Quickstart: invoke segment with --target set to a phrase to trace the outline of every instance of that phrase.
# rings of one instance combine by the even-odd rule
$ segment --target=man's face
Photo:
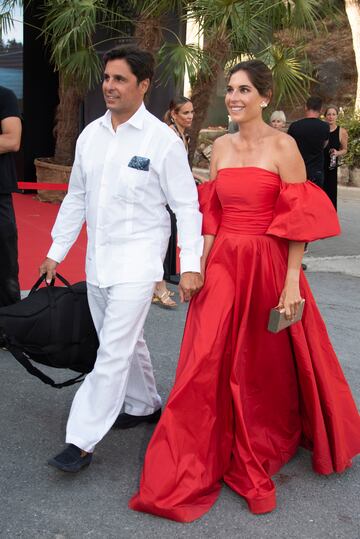
[[[104,76],[102,88],[105,101],[107,108],[111,111],[114,116],[125,117],[131,117],[141,105],[145,94],[149,86],[150,80],[146,79],[138,84],[136,76],[132,72],[130,67],[125,59],[115,59],[107,62],[104,71]]]

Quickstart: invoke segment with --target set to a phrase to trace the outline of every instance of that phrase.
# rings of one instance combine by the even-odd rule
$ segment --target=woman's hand
[[[279,302],[277,308],[281,309],[285,307],[285,318],[288,320],[293,320],[296,316],[298,309],[302,299],[300,294],[299,283],[299,278],[295,277],[287,277],[283,290],[280,296]]]
[[[208,182],[209,180],[209,179],[198,174],[194,173],[193,172],[193,176],[195,180],[198,184],[202,184]]]

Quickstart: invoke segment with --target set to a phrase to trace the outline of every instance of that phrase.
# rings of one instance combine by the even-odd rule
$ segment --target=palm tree
[[[118,36],[125,35],[120,27],[130,20],[118,8],[118,3],[104,0],[66,0],[44,0],[40,9],[40,15],[42,22],[42,34],[50,55],[50,60],[59,75],[59,104],[56,112],[54,132],[55,138],[55,145],[54,162],[69,165],[73,163],[75,144],[79,129],[78,122],[80,104],[88,91],[100,81],[102,72],[102,64],[96,49],[98,44],[95,40],[96,34],[100,31],[107,33],[110,31]],[[104,41],[112,38],[108,36]]]
[[[192,128],[192,139],[191,156],[193,155],[199,131],[204,121],[218,77],[225,67],[243,57],[260,57],[272,68],[277,88],[276,99],[287,98],[291,100],[302,98],[306,94],[310,77],[305,68],[300,48],[288,48],[276,42],[276,31],[285,28],[297,29],[310,28],[316,31],[316,26],[321,22],[325,9],[329,7],[329,0],[323,0],[321,7],[316,0],[249,0],[188,0],[168,2],[161,0],[145,0],[136,3],[141,10],[142,29],[148,21],[148,29],[154,24],[155,16],[157,28],[162,28],[162,19],[170,5],[183,13],[183,19],[193,18],[205,38],[205,44],[203,49],[196,45],[185,45],[179,41],[175,43],[164,42],[159,52],[160,61],[163,67],[163,81],[174,75],[177,80],[182,77],[187,66],[192,84],[192,99],[196,113]]]
[[[109,33],[103,41],[126,35],[122,27],[129,22],[129,17],[124,14],[127,2],[121,1],[122,10],[119,10],[119,2],[102,0],[44,0],[40,3],[32,3],[37,12],[39,21],[38,33],[43,37],[50,60],[59,76],[59,104],[56,111],[54,131],[55,139],[55,151],[52,161],[57,164],[71,165],[74,157],[75,144],[79,129],[79,107],[85,95],[94,85],[100,81],[102,70],[101,61],[97,52],[95,38],[98,32]],[[15,7],[23,5],[22,0],[3,0],[0,13],[0,29],[6,30],[12,27]]]
[[[204,52],[212,65],[212,71],[200,70],[192,89],[192,99],[196,113],[192,136],[193,142],[192,153],[195,149],[197,136],[205,117],[216,82],[218,74],[224,70],[225,66],[235,62],[244,57],[259,57],[273,70],[276,91],[275,102],[279,102],[283,98],[291,101],[302,99],[307,92],[310,77],[303,67],[303,60],[300,49],[286,47],[276,41],[276,31],[287,27],[296,31],[302,28],[311,28],[316,30],[316,24],[322,15],[316,0],[310,0],[273,2],[273,0],[219,0],[209,3],[205,0],[196,0],[191,5],[191,15],[197,20],[207,39]]]
[[[352,34],[355,57],[357,69],[358,76],[357,85],[357,89],[355,103],[355,112],[360,112],[360,0],[345,0],[345,8]]]

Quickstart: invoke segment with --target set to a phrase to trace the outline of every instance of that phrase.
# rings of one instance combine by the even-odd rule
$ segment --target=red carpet
[[[50,233],[60,206],[59,204],[42,202],[38,201],[35,194],[14,194],[13,198],[15,208],[19,239],[19,252],[20,282],[21,290],[29,290],[37,279],[39,266],[45,257],[51,244],[51,237]],[[85,270],[86,232],[84,227],[64,262],[59,265],[59,272],[72,283],[85,279]]]

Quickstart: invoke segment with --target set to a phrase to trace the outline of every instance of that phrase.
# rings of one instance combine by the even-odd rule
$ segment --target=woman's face
[[[279,119],[272,119],[270,123],[273,128],[281,130],[282,129],[285,127],[285,122]]]
[[[335,125],[337,120],[338,114],[335,108],[329,108],[326,112],[325,116],[325,120],[330,124],[328,125]]]
[[[269,99],[260,95],[258,91],[252,83],[246,71],[241,70],[234,73],[230,78],[227,87],[225,99],[225,103],[232,120],[237,123],[242,123],[256,118],[260,118],[262,110],[261,103],[268,103]]]
[[[187,102],[180,106],[179,110],[176,113],[175,110],[171,112],[171,115],[178,126],[184,129],[191,127],[194,115],[194,111],[193,106],[191,102]]]

